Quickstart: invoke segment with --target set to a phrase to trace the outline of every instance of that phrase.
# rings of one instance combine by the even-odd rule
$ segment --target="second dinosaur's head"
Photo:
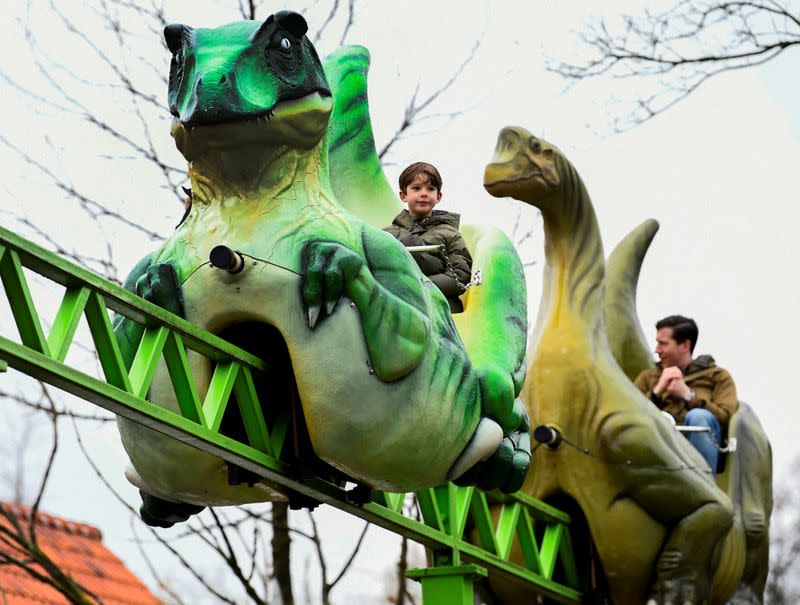
[[[169,111],[174,116],[172,133],[181,152],[190,160],[207,148],[223,149],[263,143],[287,144],[293,147],[310,148],[317,144],[325,133],[332,106],[331,94],[319,57],[305,34],[309,28],[301,14],[282,10],[262,22],[250,21],[233,23],[213,29],[195,28],[179,24],[168,25],[164,31],[166,43],[172,54],[168,93]]]
[[[521,127],[506,127],[500,132],[492,161],[486,166],[484,176],[484,186],[489,193],[496,197],[512,197],[538,206],[545,198],[554,193],[559,188],[561,181],[556,163],[560,153],[555,147]]]

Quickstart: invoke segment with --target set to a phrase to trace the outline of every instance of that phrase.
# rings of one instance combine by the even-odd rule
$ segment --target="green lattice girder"
[[[470,602],[473,580],[488,572],[527,584],[533,592],[563,603],[580,603],[582,584],[573,557],[568,515],[524,495],[502,496],[447,484],[414,494],[422,520],[407,517],[407,495],[375,492],[371,502],[361,505],[352,502],[343,488],[317,478],[299,481],[288,463],[280,459],[287,438],[289,415],[277,415],[269,427],[262,412],[269,403],[259,401],[253,377],[266,369],[268,363],[162,309],[0,227],[0,276],[20,337],[18,342],[0,334],[0,370],[5,364],[118,414],[232,462],[263,477],[264,482],[279,490],[287,488],[333,506],[429,547],[435,567],[408,573],[422,582],[426,605],[460,605]],[[65,294],[46,338],[22,267],[64,286]],[[103,378],[95,377],[64,363],[81,318],[86,319],[102,368]],[[129,370],[125,368],[112,328],[108,308],[148,327]],[[145,397],[160,359],[164,359],[180,405],[180,415],[146,401]],[[215,361],[215,369],[205,399],[201,402],[187,360],[187,347]],[[248,442],[241,443],[217,432],[233,391],[243,418]],[[515,541],[523,555],[523,566],[508,561]]]

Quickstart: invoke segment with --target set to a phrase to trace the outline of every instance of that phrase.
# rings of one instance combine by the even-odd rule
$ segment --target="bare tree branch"
[[[420,85],[418,83],[404,111],[404,115],[400,125],[390,138],[378,152],[378,158],[383,159],[393,147],[406,133],[414,124],[424,117],[424,111],[447,91],[459,78],[463,72],[476,56],[482,41],[482,36],[473,46],[464,60],[445,83],[421,102],[417,103]],[[459,111],[451,114],[452,118],[463,113]]]
[[[56,254],[69,259],[80,266],[99,274],[105,278],[118,284],[122,283],[114,260],[110,240],[106,238],[105,243],[107,258],[101,258],[82,254],[73,248],[69,249],[64,247],[47,231],[26,217],[16,217],[16,220],[44,240]],[[98,224],[98,228],[102,231],[102,226]],[[97,217],[91,217],[97,222]]]
[[[96,56],[107,65],[111,72],[115,74],[122,84],[124,88],[135,98],[147,102],[159,109],[163,109],[163,105],[154,94],[146,94],[133,84],[128,75],[121,70],[118,64],[109,58],[106,52],[101,49],[79,28],[74,25],[56,6],[53,0],[50,0],[50,6],[52,13],[58,16],[68,31],[79,39],[86,45],[93,50]],[[112,27],[112,32],[116,29]],[[122,37],[117,38],[122,41]]]
[[[775,492],[774,508],[771,520],[769,575],[765,590],[766,602],[772,605],[794,605],[800,601],[800,495],[792,474],[789,481],[784,481]],[[792,467],[795,471],[800,465],[800,458],[794,460]]]
[[[337,14],[339,9],[340,0],[333,0],[333,3],[328,15],[321,25],[318,27],[313,40],[314,45],[317,45],[321,39],[326,29],[330,24],[333,20]]]
[[[0,503],[0,565],[14,565],[38,581],[52,587],[74,605],[102,605],[102,600],[75,580],[70,574],[66,572],[45,552],[40,548],[37,538],[38,510],[48,483],[59,444],[58,433],[58,416],[55,403],[47,387],[41,383],[42,398],[49,405],[53,434],[53,443],[34,502],[28,513],[26,521],[27,529],[20,521],[18,512],[14,507]]]
[[[138,534],[137,525],[135,518],[132,514],[129,525],[134,538],[134,542],[151,575],[154,579],[159,587],[178,605],[188,605],[178,593],[170,588],[169,583],[165,581],[154,565],[148,552]]]
[[[259,605],[266,605],[266,603],[256,591],[253,586],[244,575],[228,536],[226,528],[222,524],[217,514],[213,508],[208,508],[209,512],[214,519],[218,530],[221,535],[225,545],[225,549],[217,551],[226,562],[229,568],[240,582],[242,587],[253,602]]]
[[[256,19],[256,8],[254,0],[238,0],[239,8],[242,17],[247,20],[252,20]]]
[[[726,72],[758,66],[775,58],[787,49],[800,44],[800,14],[790,8],[788,2],[773,0],[767,1],[681,0],[666,11],[654,14],[645,10],[641,16],[624,15],[613,21],[602,21],[593,25],[581,36],[592,56],[581,62],[551,62],[549,69],[572,82],[599,77],[643,79],[655,92],[649,95],[638,92],[623,105],[622,117],[612,117],[613,131],[621,132],[642,123],[662,113],[690,95],[709,79]]]
[[[50,415],[63,416],[69,417],[78,420],[84,420],[107,423],[116,421],[114,417],[104,415],[84,414],[72,411],[63,407],[53,410],[49,405],[42,402],[33,400],[20,393],[13,393],[0,389],[0,398],[7,398],[23,406],[36,411],[44,412]]]
[[[370,524],[366,522],[354,547],[339,573],[332,581],[328,580],[327,562],[323,551],[322,544],[316,521],[311,511],[308,511],[308,517],[311,523],[312,531],[310,538],[314,546],[318,561],[321,569],[322,589],[322,597],[323,605],[331,605],[330,598],[330,593],[335,586],[341,579],[352,564],[360,549]]]
[[[33,166],[52,179],[55,186],[79,202],[84,211],[90,216],[94,218],[101,216],[109,217],[135,230],[145,234],[152,240],[160,240],[164,239],[163,235],[144,227],[134,221],[81,193],[73,186],[63,181],[47,167],[23,151],[11,142],[0,133],[0,142],[17,153],[27,163]]]
[[[360,550],[364,539],[370,526],[370,525],[367,521],[364,526],[357,541],[352,550],[348,558],[343,565],[340,571],[334,579],[329,584],[329,591],[335,587],[349,569]]]
[[[153,528],[149,526],[145,526],[158,543],[174,556],[180,565],[212,595],[221,601],[230,605],[237,605],[234,600],[224,595],[211,586],[202,573],[197,570],[185,557]],[[73,421],[73,428],[77,443],[86,460],[92,469],[95,475],[122,506],[134,517],[138,517],[138,513],[135,508],[124,499],[111,485],[88,453],[76,424]]]
[[[344,45],[350,30],[354,23],[354,16],[355,0],[348,0],[348,14],[346,23],[339,41],[340,46]]]
[[[41,382],[42,396],[46,401],[50,408],[50,417],[52,424],[53,441],[49,457],[40,484],[38,492],[31,507],[29,526],[29,534],[31,543],[36,546],[36,516],[50,476],[57,451],[59,443],[58,434],[58,415],[55,403],[45,383]]]

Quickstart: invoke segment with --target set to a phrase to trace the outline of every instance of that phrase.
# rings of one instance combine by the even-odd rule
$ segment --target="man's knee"
[[[701,408],[695,408],[690,410],[689,410],[684,420],[684,425],[691,426],[702,426],[711,428],[715,428],[719,426],[719,423],[714,415],[709,410]]]
[[[719,454],[717,444],[720,440],[721,436],[721,427],[715,416],[709,410],[698,408],[694,408],[688,412],[683,425],[690,426],[703,427],[709,430],[706,432],[695,433],[693,432],[684,434],[690,443],[699,451],[712,470],[712,474],[716,474],[716,470],[718,461]]]

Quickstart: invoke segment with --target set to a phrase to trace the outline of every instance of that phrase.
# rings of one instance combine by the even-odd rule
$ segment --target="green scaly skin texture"
[[[333,177],[332,186],[338,200],[344,207],[370,224],[379,228],[389,225],[403,206],[387,179],[376,151],[369,111],[367,92],[367,77],[370,64],[370,55],[366,48],[358,46],[345,46],[325,58],[324,65],[334,97],[334,108],[328,131],[330,167]]]
[[[459,335],[442,294],[418,269],[411,255],[392,237],[350,213],[335,199],[340,191],[350,208],[377,225],[397,207],[375,152],[366,104],[365,78],[348,84],[348,77],[368,64],[368,56],[351,49],[337,55],[333,101],[322,66],[305,34],[305,20],[284,10],[262,23],[237,23],[209,30],[170,25],[164,32],[173,55],[169,91],[173,138],[189,164],[193,198],[191,212],[169,240],[137,265],[124,284],[128,289],[206,329],[217,332],[231,323],[256,320],[276,326],[287,344],[314,452],[331,464],[376,487],[401,491],[419,489],[443,481],[471,440],[483,416],[498,422],[503,436],[499,446],[470,471],[470,480],[482,487],[514,491],[522,484],[529,462],[529,425],[518,395],[525,341],[524,281],[520,280],[520,259],[501,244],[482,254],[495,283],[474,295],[475,300],[499,292],[512,303],[499,307],[506,315],[477,322],[491,333]],[[190,448],[181,449],[121,419],[122,438],[136,470],[155,496],[198,505],[241,502],[255,499],[241,490],[191,476],[216,474],[215,460]],[[245,255],[246,269],[235,276],[207,264],[211,248],[222,243]],[[118,317],[114,329],[129,367],[141,338],[142,326]],[[470,360],[471,346],[482,361],[478,367]],[[149,397],[162,397],[155,380]],[[350,118],[356,114],[364,119],[357,129]],[[481,320],[480,303],[471,312]]]

